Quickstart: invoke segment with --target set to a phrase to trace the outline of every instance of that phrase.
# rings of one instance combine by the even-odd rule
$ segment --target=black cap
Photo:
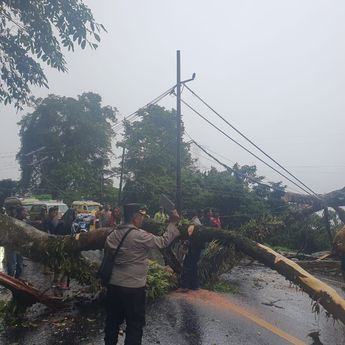
[[[124,219],[125,223],[127,223],[131,221],[134,215],[138,213],[143,215],[145,216],[147,211],[147,207],[143,204],[137,203],[131,203],[123,206]]]

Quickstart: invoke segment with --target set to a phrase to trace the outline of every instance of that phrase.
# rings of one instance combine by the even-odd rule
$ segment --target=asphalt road
[[[253,265],[248,267],[240,266],[235,269],[225,277],[231,284],[239,287],[240,293],[235,295],[214,293],[204,290],[195,291],[186,293],[174,293],[156,302],[148,308],[147,325],[144,336],[143,344],[182,345],[221,345],[225,344],[282,345],[288,344],[341,345],[345,344],[345,326],[328,318],[323,310],[318,314],[312,313],[312,301],[308,296],[297,289],[276,272],[260,265]],[[96,339],[90,339],[93,344],[103,344],[99,335]],[[345,295],[341,289],[336,288],[340,294]]]
[[[276,272],[257,264],[249,266],[238,266],[225,276],[230,284],[239,288],[239,294],[223,294],[202,290],[185,293],[173,293],[156,301],[147,307],[147,325],[144,331],[143,345],[159,344],[164,345],[215,345],[236,344],[271,345],[288,344],[341,345],[345,344],[345,327],[339,323],[327,318],[323,309],[319,315],[312,312],[312,300],[292,285]],[[59,344],[74,345],[103,345],[103,329],[104,315],[103,311],[92,306],[82,310],[76,308],[58,313],[47,312],[44,307],[38,305],[30,310],[30,320],[24,329],[7,329],[0,337],[0,344],[7,345],[15,344],[22,345],[44,344],[51,345]],[[337,291],[345,297],[344,292],[335,284]],[[123,345],[123,336],[118,344]]]

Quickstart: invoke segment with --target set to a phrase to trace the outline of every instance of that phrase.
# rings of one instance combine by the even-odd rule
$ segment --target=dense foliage
[[[196,162],[192,160],[190,152],[190,143],[184,143],[182,155],[182,193],[183,207],[184,211],[200,210],[212,208],[220,214],[223,228],[237,229],[247,236],[261,243],[265,242],[274,245],[278,244],[294,249],[301,249],[308,252],[329,249],[329,241],[323,220],[318,214],[302,220],[289,216],[294,213],[289,204],[282,199],[285,193],[285,186],[280,182],[264,182],[264,177],[258,175],[255,166],[241,166],[237,164],[223,171],[212,168],[205,172],[198,171]],[[164,192],[174,201],[176,174],[175,129],[176,113],[156,105],[140,111],[136,121],[126,123],[124,139],[119,144],[126,148],[125,169],[125,184],[123,194],[123,202],[145,202],[148,206],[152,215],[159,207],[159,195]],[[332,225],[336,231],[336,218],[333,216]]]
[[[173,198],[174,194],[176,177],[176,113],[155,105],[138,112],[138,120],[132,123],[126,122],[125,127],[124,139],[119,145],[126,147],[126,159],[124,164],[125,176],[125,183],[123,197],[123,202],[145,201],[151,209],[155,209],[158,205],[158,201],[160,193],[165,193]],[[192,162],[188,148],[188,144],[184,143],[182,149],[182,165],[184,170],[192,169]]]
[[[11,179],[2,179],[4,180],[0,180],[0,205],[3,205],[5,199],[8,197],[13,195],[17,192],[18,188],[18,181],[15,181]]]
[[[105,28],[100,24],[96,23],[90,10],[81,0],[32,0],[28,1],[18,0],[2,0],[0,4],[0,65],[1,71],[0,96],[0,102],[5,104],[13,102],[17,108],[28,102],[29,98],[31,85],[43,86],[47,87],[47,80],[40,62],[44,62],[51,67],[63,72],[67,71],[66,63],[62,50],[62,46],[73,51],[75,46],[79,46],[83,49],[88,45],[94,49],[100,40],[99,32]]]
[[[104,171],[110,163],[111,141],[115,134],[112,127],[116,119],[116,109],[109,106],[102,107],[100,95],[92,93],[83,93],[77,99],[52,95],[39,101],[34,111],[24,116],[20,123],[21,148],[17,156],[22,171],[21,184],[24,191],[34,191],[38,193],[52,193],[54,198],[60,198],[66,201],[78,200],[82,198],[99,200],[103,189],[105,194],[110,192],[115,196],[111,181],[103,179]]]
[[[169,291],[177,286],[177,282],[176,277],[172,271],[172,270],[166,267],[159,265],[157,262],[149,260],[149,264],[146,288],[146,295],[149,300],[153,300],[169,292]]]
[[[221,274],[228,272],[239,262],[241,256],[236,250],[234,244],[222,244],[218,241],[211,241],[205,249],[199,261],[198,268],[198,276],[201,284],[203,285],[207,284],[212,285],[216,282]]]
[[[117,109],[101,106],[101,96],[87,92],[76,99],[52,95],[37,102],[34,112],[27,114],[20,122],[21,149],[17,156],[22,170],[21,185],[24,191],[33,191],[37,193],[49,193],[68,202],[78,199],[91,199],[113,202],[116,196],[111,180],[102,180],[106,169],[110,169],[111,142],[114,135],[113,126]],[[191,211],[203,210],[212,208],[221,215],[222,228],[237,229],[246,236],[262,243],[285,246],[297,250],[311,251],[327,249],[329,244],[323,220],[318,214],[302,220],[291,217],[292,209],[282,198],[285,192],[285,186],[280,183],[264,183],[264,177],[257,175],[256,166],[241,166],[237,164],[222,171],[212,168],[205,172],[199,171],[190,154],[190,142],[182,144],[182,186],[183,208],[189,217]],[[153,214],[159,207],[159,198],[161,193],[168,195],[171,200],[175,200],[176,164],[175,137],[176,113],[159,106],[155,105],[139,110],[135,122],[125,122],[125,133],[118,145],[125,147],[124,172],[124,189],[122,195],[122,203],[135,202],[146,203],[149,207],[149,213]],[[333,232],[337,229],[336,217],[332,217]]]
[[[316,252],[331,249],[330,241],[326,229],[323,214],[314,214],[308,217],[301,219],[292,219],[288,213],[283,219],[282,226],[276,228],[276,232],[275,230],[268,239],[269,244],[276,246],[281,246],[285,247],[306,253]],[[330,211],[330,221],[331,231],[333,236],[342,226],[341,222],[334,211]]]
[[[123,197],[123,202],[146,202],[152,212],[159,207],[159,195],[164,192],[174,201],[176,178],[176,114],[174,110],[170,111],[156,105],[140,111],[136,121],[126,123],[124,139],[118,144],[126,148],[126,158],[124,163],[125,177],[125,183]],[[219,171],[214,168],[204,173],[197,169],[191,157],[189,143],[182,143],[182,189],[183,209],[188,210],[195,210],[212,207],[218,210],[223,216],[228,215],[229,219],[224,218],[227,225],[237,226],[253,218],[260,217],[267,214],[276,213],[280,205],[277,190],[284,194],[284,186],[277,184],[273,190],[269,185],[264,191],[260,182],[263,178],[256,175],[256,166],[234,166],[232,171]]]

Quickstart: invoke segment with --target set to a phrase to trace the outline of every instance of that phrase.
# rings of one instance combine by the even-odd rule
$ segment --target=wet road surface
[[[229,344],[278,345],[283,344],[345,345],[345,329],[343,325],[327,318],[322,308],[320,314],[312,313],[312,301],[308,296],[297,289],[276,272],[260,265],[255,264],[251,266],[237,266],[225,278],[233,285],[239,287],[240,293],[235,295],[214,293],[205,290],[201,290],[184,293],[173,293],[156,301],[147,307],[147,325],[144,331],[143,345],[161,344],[166,345],[222,345]],[[45,309],[41,306],[35,311],[43,321],[38,325],[22,330],[8,330],[0,339],[0,344],[9,345],[14,343],[26,345],[41,344],[55,344],[98,345],[103,344],[103,327],[104,315],[103,311],[92,306],[82,311],[75,309],[65,312],[43,315]],[[344,292],[336,287],[339,294],[344,297]],[[123,345],[123,337],[120,337],[119,345]],[[34,316],[31,323],[35,323]]]

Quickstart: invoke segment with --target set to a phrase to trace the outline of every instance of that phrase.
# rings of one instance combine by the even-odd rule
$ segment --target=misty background
[[[99,48],[95,51],[77,49],[75,53],[66,53],[69,71],[66,75],[45,67],[50,89],[33,88],[35,97],[45,97],[50,93],[74,97],[86,91],[98,92],[103,98],[103,104],[118,107],[119,120],[141,107],[176,83],[176,50],[181,49],[182,79],[190,78],[193,72],[197,74],[196,79],[188,85],[235,126],[319,194],[344,187],[345,163],[343,151],[345,73],[345,3],[341,1],[296,0],[284,1],[269,0],[255,1],[216,0],[212,2],[201,0],[177,1],[139,0],[130,1],[120,0],[86,0],[86,4],[90,7],[97,21],[105,26],[109,33],[103,33]],[[266,176],[269,181],[282,181],[288,185],[288,190],[301,191],[238,147],[182,105],[183,119],[187,133],[226,164],[257,165],[259,174]],[[8,178],[19,179],[20,171],[14,157],[20,146],[17,122],[29,109],[19,113],[11,106],[1,106],[2,120],[0,128],[0,179]],[[182,97],[231,136],[247,146],[238,136],[184,90]],[[220,166],[194,146],[192,152],[202,170]],[[172,96],[158,103],[168,108],[176,107],[176,98]]]

